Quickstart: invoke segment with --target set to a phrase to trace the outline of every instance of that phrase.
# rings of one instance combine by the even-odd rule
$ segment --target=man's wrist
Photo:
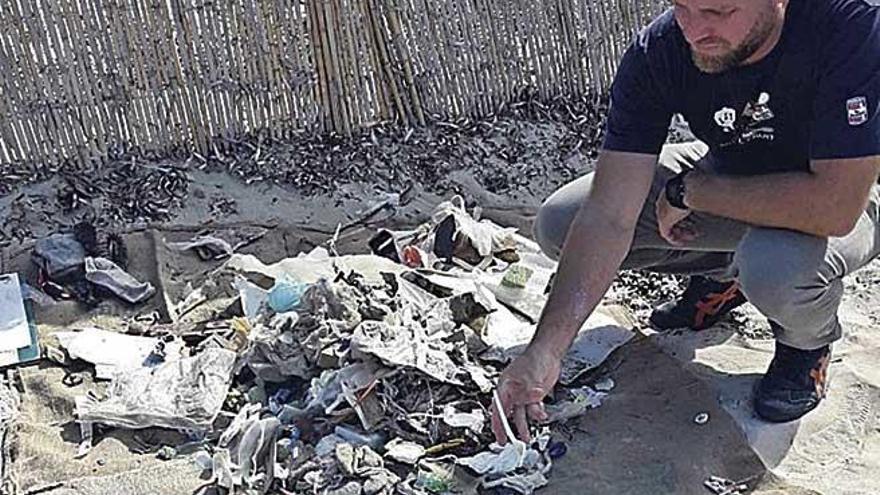
[[[567,353],[571,343],[565,340],[568,340],[564,338],[558,338],[559,333],[550,337],[541,334],[537,334],[535,339],[527,346],[526,352],[530,352],[540,354],[551,357],[558,360],[562,360]]]

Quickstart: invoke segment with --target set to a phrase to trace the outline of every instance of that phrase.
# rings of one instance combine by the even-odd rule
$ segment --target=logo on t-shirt
[[[718,144],[722,148],[744,145],[756,141],[770,142],[775,140],[775,128],[766,122],[776,117],[770,107],[770,94],[762,91],[755,100],[747,102],[739,116],[733,108],[725,107],[715,113],[714,118],[716,122],[724,131],[726,137]]]
[[[735,130],[736,116],[736,112],[734,108],[724,107],[716,112],[714,115],[715,122],[726,132],[731,132]]]
[[[858,97],[850,98],[846,103],[848,122],[850,126],[858,126],[868,121],[868,110],[867,99],[863,95]]]

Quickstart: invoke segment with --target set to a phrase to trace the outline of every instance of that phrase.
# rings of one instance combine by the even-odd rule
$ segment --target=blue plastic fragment
[[[294,389],[282,388],[276,391],[269,399],[269,409],[272,414],[278,415],[281,411],[284,405],[288,404],[291,400],[294,394]]]
[[[268,294],[268,303],[270,308],[277,313],[281,313],[290,311],[300,303],[301,298],[308,286],[307,284],[302,284],[286,280],[277,280],[275,284]]]
[[[551,441],[548,446],[547,452],[550,458],[555,460],[564,456],[567,452],[567,446],[564,442],[558,441]]]
[[[297,427],[292,425],[291,428],[290,439],[292,444],[295,444],[301,437],[301,430]]]

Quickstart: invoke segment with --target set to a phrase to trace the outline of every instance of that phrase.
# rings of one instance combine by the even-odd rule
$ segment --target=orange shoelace
[[[694,326],[698,328],[702,326],[706,317],[716,315],[724,304],[734,299],[739,291],[739,287],[738,283],[734,283],[722,293],[710,293],[702,300],[696,303],[697,312],[695,316]]]
[[[824,397],[825,393],[825,386],[827,378],[827,372],[830,360],[830,353],[820,359],[818,367],[811,370],[810,372],[810,376],[815,382],[816,391],[819,397]]]

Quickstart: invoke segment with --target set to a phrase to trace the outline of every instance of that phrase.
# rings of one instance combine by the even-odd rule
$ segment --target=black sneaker
[[[737,281],[720,282],[701,276],[691,276],[686,289],[679,299],[667,302],[655,308],[649,319],[650,323],[659,330],[667,330],[675,328],[690,328],[696,330],[701,330],[712,326],[725,314],[746,302],[746,298],[739,289]]]
[[[767,372],[758,383],[755,390],[754,405],[756,413],[762,418],[771,422],[788,422],[799,418],[816,408],[825,395],[827,387],[827,372],[831,356],[830,345],[814,350],[804,351],[776,342],[775,354]]]

